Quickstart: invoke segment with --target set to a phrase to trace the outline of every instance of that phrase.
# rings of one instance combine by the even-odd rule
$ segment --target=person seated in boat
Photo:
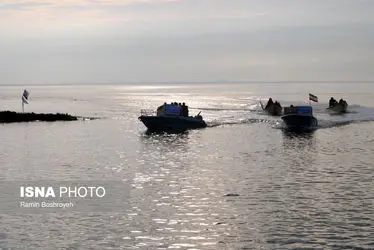
[[[279,107],[281,107],[280,103],[277,101],[276,100],[274,104]]]
[[[340,99],[339,104],[340,104],[345,107],[349,106],[348,105],[347,103],[344,99]]]
[[[337,101],[332,97],[331,96],[329,103],[329,107],[332,107],[336,105],[337,103]]]
[[[332,96],[329,101],[329,107],[332,107],[333,105],[334,99]]]
[[[265,105],[265,109],[269,108],[270,106],[274,104],[272,98],[269,98],[269,99],[266,106]]]
[[[158,107],[156,112],[157,116],[160,116],[164,114],[165,109],[167,105],[166,101],[164,104]]]

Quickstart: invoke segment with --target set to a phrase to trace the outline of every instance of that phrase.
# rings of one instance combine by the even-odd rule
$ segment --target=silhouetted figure
[[[272,98],[269,98],[269,99],[265,108],[266,109],[272,105],[274,104]]]
[[[332,97],[331,96],[329,103],[329,107],[331,107],[335,106],[338,102]]]
[[[182,116],[183,116],[183,108],[181,104],[181,103],[176,104],[178,105],[179,109],[179,115]]]
[[[187,113],[186,115],[187,111],[187,108],[184,102],[182,104],[182,116],[187,117]]]

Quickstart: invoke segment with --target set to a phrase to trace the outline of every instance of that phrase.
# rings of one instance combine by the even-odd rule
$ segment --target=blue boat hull
[[[314,116],[310,115],[293,114],[289,114],[281,117],[282,119],[285,123],[287,127],[287,129],[295,131],[309,131],[314,130],[316,129],[318,125],[318,121],[317,120]]]
[[[185,131],[189,129],[193,129],[204,128],[208,125],[201,119],[196,118],[192,117],[183,117],[161,116],[142,116],[138,117],[148,129],[149,131],[162,132],[178,132]]]

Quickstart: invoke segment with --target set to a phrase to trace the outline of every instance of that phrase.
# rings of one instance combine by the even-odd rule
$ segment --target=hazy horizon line
[[[357,81],[351,80],[347,80],[313,81],[294,81],[296,80],[288,81],[231,81],[223,80],[221,81],[154,81],[150,82],[146,81],[136,82],[89,82],[67,83],[41,83],[21,84],[17,83],[13,84],[0,84],[0,86],[74,86],[74,85],[78,86],[87,85],[85,86],[94,85],[134,85],[139,84],[143,85],[150,84],[148,85],[161,84],[203,84],[284,84],[307,83],[327,83],[325,84],[338,83],[346,84],[353,83],[374,83],[374,81],[363,81],[361,80]]]

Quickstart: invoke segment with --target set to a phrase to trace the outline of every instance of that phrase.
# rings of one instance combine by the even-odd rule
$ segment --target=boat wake
[[[207,127],[213,127],[260,123],[269,125],[274,128],[279,129],[284,129],[285,127],[284,122],[278,117],[270,116],[261,109],[259,108],[255,109],[227,108],[195,108],[193,109],[206,111],[207,117]],[[322,129],[345,126],[351,124],[374,121],[374,108],[366,107],[358,105],[350,105],[347,112],[343,114],[336,114],[329,112],[326,108],[327,104],[320,103],[313,105],[314,110],[314,114],[318,120],[318,129]]]
[[[278,123],[276,120],[272,120],[255,118],[247,118],[245,119],[228,121],[224,121],[214,120],[209,122],[208,120],[207,125],[207,127],[216,127],[230,125],[250,124],[258,123],[262,123],[266,124],[275,125]]]
[[[366,122],[370,122],[374,121],[374,108],[365,107],[358,105],[351,105],[346,113],[342,114],[331,114],[327,111],[328,112],[316,112],[316,116],[318,117],[319,124],[318,128],[330,128],[344,126],[351,124]]]
[[[242,108],[190,108],[190,110],[194,110],[207,111],[239,111],[252,112],[256,112],[256,113],[260,111],[261,110],[255,109],[250,109],[246,108],[248,109]]]

